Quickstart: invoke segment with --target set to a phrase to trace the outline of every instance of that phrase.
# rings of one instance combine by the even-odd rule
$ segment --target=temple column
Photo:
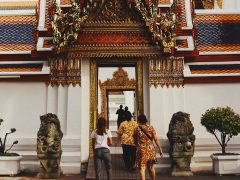
[[[72,85],[69,85],[68,90],[67,109],[67,120],[66,135],[71,138],[80,138],[80,133],[81,120],[80,122],[82,112],[81,109],[81,87],[78,85],[77,84],[74,88]]]
[[[89,138],[90,111],[90,68],[90,64],[89,60],[83,59],[81,65],[82,63],[81,82],[82,85],[81,90],[81,112],[82,112],[80,116],[81,116],[80,126],[81,128],[80,132],[81,146],[81,162],[87,162],[89,157]]]
[[[62,87],[64,86],[59,86],[58,89],[57,106],[57,115],[59,119],[61,124],[61,128],[64,135],[66,135],[67,123],[67,108],[68,92],[68,87],[66,86]]]

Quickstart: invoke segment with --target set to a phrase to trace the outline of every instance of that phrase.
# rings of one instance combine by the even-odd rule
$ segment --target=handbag
[[[113,145],[112,144],[109,137],[107,139],[107,145],[109,146]]]

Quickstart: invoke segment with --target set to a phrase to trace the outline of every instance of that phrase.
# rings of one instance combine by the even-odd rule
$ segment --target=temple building
[[[164,156],[156,167],[159,172],[170,168],[168,149],[169,145],[167,134],[170,120],[174,113],[180,111],[189,113],[196,137],[194,156],[192,160],[191,167],[194,172],[210,170],[213,166],[209,155],[221,149],[218,142],[201,124],[201,115],[208,109],[214,107],[224,107],[229,106],[240,114],[240,0],[86,0],[0,0],[0,118],[4,119],[0,134],[11,128],[16,128],[17,132],[9,136],[8,144],[18,138],[19,144],[12,149],[22,155],[21,168],[25,170],[36,171],[39,166],[36,150],[37,134],[40,124],[40,116],[50,112],[57,115],[60,121],[63,134],[61,165],[64,173],[79,173],[87,167],[88,160],[92,153],[90,133],[96,126],[97,117],[103,116],[108,120],[108,124],[112,131],[116,131],[116,117],[115,112],[121,104],[128,107],[135,117],[142,113],[146,114],[150,123],[156,129],[157,135],[164,149]],[[240,136],[235,136],[229,143],[227,150],[233,152],[240,152]],[[121,153],[121,146],[118,151],[114,146],[111,153]]]

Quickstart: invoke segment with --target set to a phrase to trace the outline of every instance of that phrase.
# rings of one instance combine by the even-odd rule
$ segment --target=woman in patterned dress
[[[154,164],[157,163],[156,154],[156,153],[152,140],[154,140],[159,150],[161,158],[163,156],[163,152],[157,137],[156,134],[155,130],[151,125],[145,124],[147,123],[147,119],[145,115],[143,114],[138,116],[138,120],[139,126],[135,129],[134,134],[134,139],[136,144],[137,150],[137,155],[136,160],[137,158],[137,162],[136,164],[139,170],[141,180],[145,180],[145,175],[146,165],[151,179],[155,180],[156,177],[155,172]]]

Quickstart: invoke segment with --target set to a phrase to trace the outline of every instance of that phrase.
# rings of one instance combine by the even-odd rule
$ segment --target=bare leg
[[[146,167],[144,166],[145,167],[141,167],[139,173],[140,171],[140,180],[145,180],[145,173]]]
[[[150,178],[150,179],[155,180],[156,179],[156,175],[155,171],[154,164],[149,164],[148,162],[147,167],[148,171]]]

